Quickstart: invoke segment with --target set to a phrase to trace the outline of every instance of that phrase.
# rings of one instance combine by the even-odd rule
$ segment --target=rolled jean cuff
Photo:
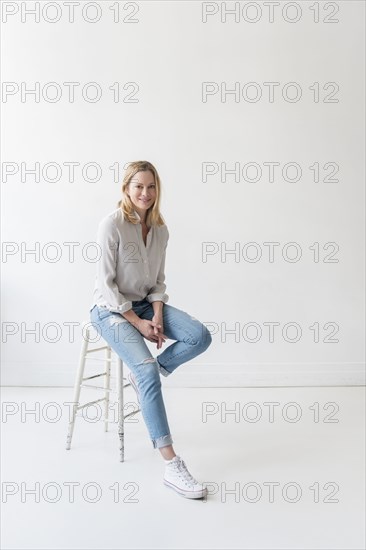
[[[152,443],[154,448],[160,448],[166,446],[172,445],[173,442],[172,437],[170,434],[159,437],[160,438],[155,439],[152,439]]]
[[[164,376],[166,377],[170,375],[172,373],[168,371],[159,363],[159,362],[158,360],[159,369],[160,373]]]

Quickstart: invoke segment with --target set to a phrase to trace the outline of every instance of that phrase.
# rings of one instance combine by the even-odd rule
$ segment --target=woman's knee
[[[202,344],[206,350],[210,346],[212,342],[212,337],[210,332],[205,325],[202,324]]]
[[[200,322],[196,320],[195,319],[196,324],[196,328],[195,335],[196,345],[203,349],[204,350],[208,348],[212,341],[212,337],[209,331],[205,325]]]
[[[142,384],[149,387],[161,387],[161,383],[159,369],[158,364],[156,358],[150,357],[139,363],[134,365],[135,376],[138,383]]]

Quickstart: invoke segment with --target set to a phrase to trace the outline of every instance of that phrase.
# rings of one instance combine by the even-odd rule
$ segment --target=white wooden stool
[[[113,422],[109,420],[109,413],[110,393],[117,393],[118,399],[118,431],[119,441],[120,461],[124,463],[124,420],[131,415],[141,411],[140,407],[128,414],[124,414],[124,388],[131,385],[128,383],[124,384],[123,367],[123,362],[107,343],[100,347],[90,347],[92,323],[88,320],[82,322],[83,338],[74,388],[73,409],[72,416],[69,424],[66,445],[66,450],[70,450],[76,417],[78,416],[77,411],[100,402],[105,402],[103,423],[106,431],[108,431],[108,424]],[[105,392],[105,397],[80,405],[79,400],[82,387],[101,389]],[[84,377],[84,372],[86,364],[86,360],[102,361],[106,363],[105,372],[86,377]],[[104,376],[104,386],[97,386],[90,384],[85,384],[84,382]],[[105,357],[88,357],[88,355],[99,351],[105,351]],[[111,376],[111,364],[116,362],[116,377]],[[116,389],[111,389],[111,379],[116,378]],[[116,360],[112,360],[112,353],[116,356]]]

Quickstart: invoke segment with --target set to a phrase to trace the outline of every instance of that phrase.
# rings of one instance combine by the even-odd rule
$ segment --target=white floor
[[[183,498],[162,484],[164,466],[159,452],[153,448],[141,416],[137,422],[126,424],[126,454],[124,464],[119,461],[116,425],[112,424],[108,433],[102,425],[78,417],[70,452],[65,450],[69,408],[62,403],[72,400],[72,388],[26,388],[2,387],[2,549],[13,549],[280,549],[353,550],[365,548],[365,411],[364,388],[351,387],[263,388],[164,388],[164,396],[176,452],[181,455],[193,475],[209,487],[210,493],[206,500],[191,500]],[[269,402],[275,402],[273,423],[269,421]],[[97,398],[95,390],[85,390],[88,400]],[[126,388],[126,399],[135,400],[132,388]],[[202,407],[212,412],[203,423]],[[236,406],[240,415],[223,414]],[[297,411],[302,413],[297,422],[290,422]],[[39,418],[26,411],[39,408]],[[259,413],[258,422],[249,422]],[[74,498],[70,497],[72,483],[74,487]],[[272,498],[269,484],[274,484]],[[244,408],[250,402],[257,405]]]

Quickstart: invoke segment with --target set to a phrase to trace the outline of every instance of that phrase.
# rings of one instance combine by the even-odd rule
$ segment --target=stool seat
[[[125,379],[123,369],[123,361],[104,339],[105,344],[101,346],[92,347],[93,340],[91,336],[92,330],[102,338],[100,334],[95,330],[93,323],[89,320],[84,320],[81,324],[83,337],[74,387],[73,405],[71,419],[69,423],[66,444],[66,450],[70,450],[76,418],[78,416],[77,412],[89,406],[104,402],[104,429],[108,432],[108,424],[114,422],[109,420],[109,415],[110,393],[117,393],[118,413],[118,423],[119,453],[120,461],[124,463],[124,420],[128,417],[141,411],[140,407],[128,414],[124,414],[124,389],[132,384],[128,383],[124,383]],[[104,391],[104,397],[83,404],[79,404],[81,388],[92,388]],[[87,361],[100,361],[105,363],[105,371],[99,373],[84,377],[84,373]],[[103,386],[86,383],[84,383],[104,376],[104,384]],[[92,354],[96,354],[99,352],[104,352],[104,357],[88,357]],[[111,365],[115,364],[116,377],[111,376]],[[111,388],[111,379],[116,379],[116,389]],[[116,357],[112,360],[112,353]]]

